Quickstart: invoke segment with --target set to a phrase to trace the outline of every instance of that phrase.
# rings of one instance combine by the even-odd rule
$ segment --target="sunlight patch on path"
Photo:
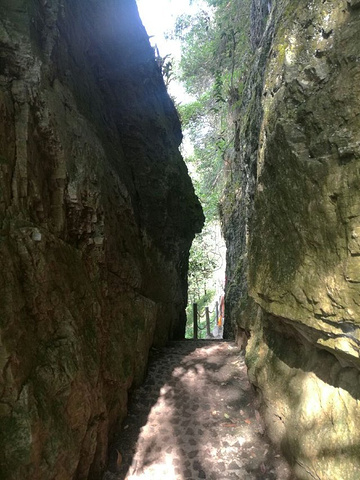
[[[113,447],[122,455],[123,463],[103,480],[194,480],[198,479],[219,480],[290,480],[291,476],[285,462],[271,446],[265,435],[260,416],[255,406],[253,392],[248,381],[243,356],[235,345],[227,342],[205,341],[175,342],[152,360],[148,377],[143,387],[138,388],[130,413],[119,436],[119,442]]]

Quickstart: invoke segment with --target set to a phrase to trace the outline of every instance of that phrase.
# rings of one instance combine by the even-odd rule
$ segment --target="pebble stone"
[[[171,342],[166,348],[152,351],[146,381],[134,393],[129,404],[129,412],[110,449],[110,460],[103,480],[195,480],[199,479],[218,480],[242,479],[247,480],[294,480],[286,462],[270,443],[266,436],[252,388],[249,383],[243,355],[235,343],[217,340],[203,341],[186,340],[181,342]]]

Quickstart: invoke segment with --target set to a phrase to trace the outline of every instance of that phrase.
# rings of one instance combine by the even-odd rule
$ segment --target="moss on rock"
[[[360,118],[359,64],[358,60],[360,23],[359,10],[351,7],[347,1],[297,1],[279,0],[274,2],[245,86],[238,134],[240,148],[231,165],[235,187],[227,186],[229,191],[241,189],[241,195],[224,209],[224,229],[228,247],[228,281],[226,297],[226,315],[238,331],[245,330],[248,336],[246,356],[250,376],[261,397],[270,436],[282,446],[300,479],[333,478],[356,480],[359,467],[359,414],[356,406],[359,399],[359,349],[360,343],[358,213],[359,198],[358,149]]]

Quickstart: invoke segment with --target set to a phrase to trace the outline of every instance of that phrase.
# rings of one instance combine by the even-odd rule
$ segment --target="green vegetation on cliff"
[[[182,55],[177,75],[183,83],[187,92],[195,98],[193,102],[178,106],[183,127],[191,140],[193,151],[186,158],[190,170],[195,172],[193,180],[196,192],[202,203],[206,219],[205,233],[195,239],[190,255],[189,286],[190,300],[202,304],[204,298],[208,298],[209,277],[217,267],[217,260],[214,245],[209,245],[209,233],[219,221],[219,204],[226,185],[228,158],[235,140],[235,121],[239,107],[250,56],[249,24],[250,20],[250,0],[238,0],[231,2],[224,0],[207,0],[199,3],[199,8],[196,15],[183,14],[177,20],[173,35],[182,41]]]
[[[178,106],[183,127],[188,133],[194,147],[193,154],[186,160],[195,167],[199,177],[195,181],[196,190],[202,202],[208,222],[218,217],[218,204],[224,188],[225,180],[226,151],[234,142],[234,119],[240,103],[246,71],[248,67],[250,47],[249,40],[250,0],[238,0],[231,2],[224,0],[206,0],[197,14],[192,16],[185,14],[179,17],[173,34],[182,41],[182,53],[179,76],[187,91],[196,98],[193,102]]]

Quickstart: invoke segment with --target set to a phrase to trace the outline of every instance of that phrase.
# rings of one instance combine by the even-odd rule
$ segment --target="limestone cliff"
[[[133,0],[0,0],[0,376],[0,476],[2,480],[98,479],[106,459],[108,441],[116,423],[125,414],[128,389],[144,375],[149,347],[183,335],[185,326],[188,250],[195,232],[200,230],[203,221],[200,207],[178,149],[181,138],[179,119],[167,92]]]
[[[226,317],[231,319],[233,328],[249,338],[246,353],[250,376],[261,396],[270,436],[282,445],[299,479],[358,479],[360,468],[360,412],[358,406],[360,395],[360,320],[360,196],[359,192],[360,122],[360,2],[356,0],[280,0],[269,2],[253,0],[253,60],[243,97],[237,135],[239,139],[232,166],[233,179],[222,207],[224,228],[228,246]],[[260,7],[268,3],[269,13]]]

